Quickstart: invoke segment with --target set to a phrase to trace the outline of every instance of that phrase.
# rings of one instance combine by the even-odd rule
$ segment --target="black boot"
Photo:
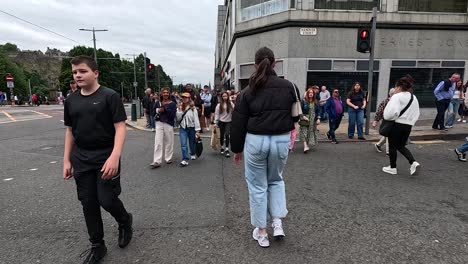
[[[100,244],[93,244],[91,248],[82,253],[81,258],[85,255],[87,255],[83,263],[84,264],[96,264],[100,263],[101,259],[106,255],[107,251],[107,249],[104,243],[104,242]]]
[[[132,238],[133,230],[132,226],[133,218],[132,214],[129,213],[129,218],[127,223],[125,224],[119,224],[119,234],[118,243],[120,248],[125,248],[130,242]]]

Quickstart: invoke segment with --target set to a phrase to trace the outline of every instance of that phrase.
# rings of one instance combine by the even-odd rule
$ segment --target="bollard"
[[[131,121],[137,121],[137,113],[136,104],[134,103],[132,103],[131,108]]]

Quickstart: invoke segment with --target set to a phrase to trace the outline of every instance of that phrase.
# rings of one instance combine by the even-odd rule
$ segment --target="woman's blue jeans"
[[[349,107],[348,110],[349,121],[348,130],[348,137],[354,137],[355,127],[357,124],[357,129],[358,137],[363,137],[363,131],[364,115],[364,111],[365,110],[361,109],[356,110]]]
[[[269,215],[272,218],[285,218],[288,212],[286,206],[285,184],[283,180],[283,170],[286,164],[288,156],[290,139],[290,133],[279,135],[259,135],[247,134],[246,138],[244,151],[245,163],[245,174],[249,192],[251,223],[254,227],[263,228],[267,228],[267,219]]]
[[[457,97],[456,99],[451,99],[449,106],[447,110],[447,119],[446,126],[453,126],[457,113],[458,115],[458,110],[460,106],[460,101]]]
[[[189,142],[190,148],[190,155],[195,155],[195,128],[180,128],[179,131],[180,140],[181,148],[183,159],[187,161],[190,160],[189,151],[188,152],[187,141],[187,137]]]

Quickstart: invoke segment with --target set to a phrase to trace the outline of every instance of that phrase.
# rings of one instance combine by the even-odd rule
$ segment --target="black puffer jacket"
[[[292,83],[276,76],[270,76],[263,88],[257,90],[254,96],[249,86],[243,90],[237,99],[232,118],[231,133],[231,148],[234,153],[240,153],[243,151],[246,135],[248,133],[260,135],[277,135],[287,133],[294,129],[294,121],[291,115],[292,104],[296,101],[295,88]]]

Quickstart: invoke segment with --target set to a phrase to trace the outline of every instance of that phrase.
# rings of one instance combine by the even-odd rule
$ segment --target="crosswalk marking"
[[[16,122],[16,119],[8,113],[4,111],[1,112],[6,115],[12,122]]]

